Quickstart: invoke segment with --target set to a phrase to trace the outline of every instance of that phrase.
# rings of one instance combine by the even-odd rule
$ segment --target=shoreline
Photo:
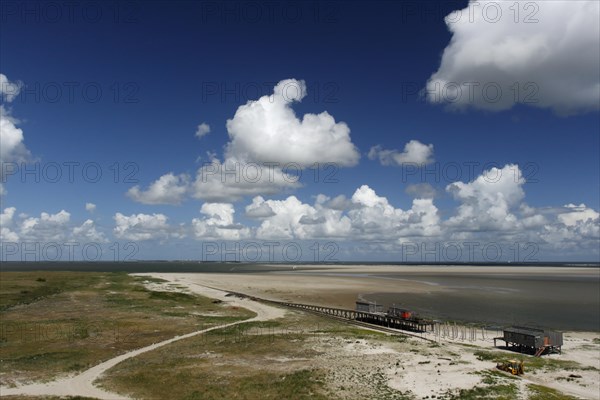
[[[546,371],[541,375],[529,372],[518,379],[523,388],[531,384],[539,384],[579,398],[594,399],[600,387],[599,373],[600,367],[600,353],[594,350],[600,340],[600,332],[565,330],[563,350],[561,354],[545,355],[540,359],[493,346],[494,331],[490,330],[483,335],[477,332],[473,338],[466,331],[464,336],[437,335],[433,332],[422,333],[422,337],[432,340],[460,361],[441,367],[439,360],[445,360],[446,355],[437,356],[437,364],[432,361],[430,353],[435,353],[432,347],[417,339],[413,339],[411,352],[399,352],[386,345],[373,345],[366,341],[346,341],[344,345],[353,357],[358,357],[357,362],[363,364],[363,357],[390,355],[401,358],[402,364],[397,363],[386,370],[386,385],[397,390],[409,390],[422,398],[429,395],[442,393],[446,390],[469,389],[481,384],[481,373],[485,371],[495,371],[495,362],[477,357],[477,351],[505,354],[506,359],[525,357],[526,364],[533,363],[535,359],[546,362],[577,362],[590,369],[576,371],[582,377],[580,381],[565,380],[568,372],[558,369],[554,371]],[[265,278],[271,274],[258,275],[228,274],[194,274],[165,273],[149,275],[166,279],[169,283],[202,285],[221,290],[232,291],[262,298],[269,297],[275,301],[280,296],[295,296],[284,289],[292,289],[288,281],[285,285],[273,285],[272,281]],[[314,292],[328,286],[325,282],[313,280],[310,289]],[[307,282],[300,280],[294,290],[302,291],[306,288]],[[259,295],[265,287],[270,287],[268,296]],[[326,297],[321,297],[321,301],[328,301]],[[455,329],[464,327],[456,324]]]
[[[248,273],[171,273],[191,276],[207,285],[271,300],[283,301],[348,309],[353,309],[358,298],[374,300],[387,306],[394,304],[414,311],[428,318],[457,321],[477,325],[530,325],[550,329],[575,332],[600,332],[600,319],[597,314],[600,308],[597,292],[600,275],[585,268],[572,268],[540,267],[524,270],[518,267],[481,268],[465,267],[448,267],[441,275],[438,267],[403,267],[400,272],[395,266],[368,267],[354,266],[338,266],[334,269],[324,266],[315,266],[309,270],[294,270]],[[587,293],[588,298],[582,298]]]

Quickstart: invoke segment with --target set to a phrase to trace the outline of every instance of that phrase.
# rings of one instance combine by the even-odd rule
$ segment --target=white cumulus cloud
[[[252,203],[245,208],[245,213],[246,217],[251,218],[258,219],[262,219],[274,216],[275,213],[268,204],[267,204],[262,196],[258,196],[252,199]]]
[[[22,81],[12,82],[8,79],[6,75],[0,73],[0,95],[4,101],[12,102],[16,96],[18,96],[23,85]]]
[[[0,241],[9,242],[18,242],[19,238],[18,234],[12,230],[14,225],[13,220],[16,211],[16,207],[9,207],[4,209],[0,215]]]
[[[179,204],[186,195],[212,203],[227,203],[239,200],[247,196],[270,195],[301,187],[298,177],[289,171],[299,170],[321,164],[335,164],[340,167],[357,165],[360,155],[350,138],[350,130],[346,123],[337,121],[326,111],[316,114],[304,114],[300,120],[291,107],[293,102],[300,101],[306,96],[306,85],[302,80],[288,79],[279,82],[275,87],[272,95],[263,97],[240,106],[233,117],[226,122],[230,140],[226,145],[222,162],[214,153],[208,156],[212,159],[200,167],[193,182],[182,175],[165,174],[144,191],[138,186],[132,187],[126,194],[134,200],[146,204]],[[199,126],[198,134],[205,135],[211,128],[204,123]]]
[[[62,241],[69,237],[69,226],[71,214],[64,210],[62,210],[57,213],[53,214],[42,212],[39,217],[28,217],[21,222],[19,234],[20,238],[24,240],[44,242],[53,241]]]
[[[210,126],[206,123],[205,124],[204,122],[199,125],[198,126],[195,135],[197,138],[201,138],[208,134],[211,130]]]
[[[426,145],[416,140],[412,140],[405,144],[404,151],[401,152],[397,150],[386,150],[379,146],[375,146],[371,148],[368,155],[369,159],[378,159],[382,165],[391,166],[401,166],[405,164],[413,164],[424,165],[432,163],[434,161],[433,156],[434,149],[432,144]]]
[[[351,227],[350,218],[343,216],[341,211],[325,208],[319,201],[313,206],[302,202],[293,195],[284,200],[265,200],[259,197],[255,198],[252,204],[245,209],[248,214],[265,207],[272,209],[273,215],[263,219],[256,233],[258,239],[306,239],[328,237],[328,238],[345,237],[350,233]]]
[[[73,236],[79,240],[85,242],[104,243],[108,242],[108,241],[103,233],[98,231],[96,228],[95,221],[88,219],[81,225],[73,228]]]
[[[588,207],[584,204],[577,205],[569,204],[565,206],[566,212],[558,214],[557,219],[563,224],[570,227],[575,226],[581,223],[592,222],[598,219],[600,215],[598,212]]]
[[[216,158],[205,164],[197,171],[196,178],[191,187],[192,197],[210,202],[229,202],[239,200],[246,196],[267,195],[274,194],[286,190],[292,190],[301,186],[296,177],[283,171],[280,167],[271,164],[251,163],[230,158],[222,162]]]
[[[411,208],[407,210],[396,208],[390,204],[387,198],[377,195],[375,191],[367,185],[363,185],[355,191],[352,197],[352,202],[361,206],[348,212],[355,230],[355,237],[362,237],[370,239],[385,239],[392,240],[407,237],[414,237],[427,236],[434,237],[441,234],[440,221],[437,207],[433,203],[433,199],[414,199]]]
[[[30,151],[25,147],[23,130],[17,127],[19,120],[13,117],[10,110],[4,107],[4,105],[0,105],[0,163],[19,162],[23,162],[28,160],[30,156]],[[5,75],[0,73],[0,97],[7,102],[12,102],[19,93],[22,86],[22,82],[11,82]],[[4,196],[8,192],[0,182],[0,197]],[[0,180],[4,181],[5,177],[3,175],[4,167],[0,171]]]
[[[515,228],[517,223],[517,217],[514,213],[518,208],[525,195],[522,187],[525,181],[518,166],[510,164],[500,169],[495,167],[485,172],[470,183],[456,182],[449,185],[445,188],[454,198],[460,202],[456,215],[452,216],[446,223],[450,226],[464,231],[489,230],[499,230]]]
[[[246,212],[250,213],[268,206],[274,215],[264,217],[256,233],[257,238],[264,239],[284,238],[289,239],[303,239],[326,238],[349,240],[385,240],[393,243],[401,237],[440,236],[440,218],[432,199],[414,199],[411,208],[406,211],[392,206],[387,198],[379,196],[368,185],[363,185],[355,191],[351,199],[339,196],[332,201],[328,196],[317,195],[314,205],[303,203],[293,195],[284,200],[265,200],[261,197],[256,197],[250,205],[246,207]]]
[[[105,243],[108,241],[104,233],[98,230],[94,221],[90,219],[88,219],[78,226],[73,224],[70,213],[64,210],[62,210],[54,214],[45,212],[41,212],[39,217],[30,217],[22,213],[16,216],[16,207],[8,207],[0,215],[0,240],[10,242],[36,242],[43,246],[49,243],[56,243],[60,245],[68,242],[73,243],[86,243],[90,242]]]
[[[541,242],[549,245],[555,250],[572,254],[577,256],[583,249],[594,252],[598,256],[600,245],[600,219],[598,211],[584,207],[577,206],[580,210],[569,213],[563,213],[558,215],[556,220],[544,226],[539,236]]]
[[[143,191],[137,185],[129,189],[126,195],[133,200],[145,204],[180,204],[184,198],[189,188],[189,176],[184,174],[176,175],[169,173],[162,176],[150,185],[147,190]]]
[[[167,222],[168,217],[163,214],[152,214],[152,215],[140,213],[127,216],[117,212],[114,216],[115,226],[113,230],[115,237],[135,241],[141,241],[159,239],[165,239],[169,237],[170,226]]]
[[[272,96],[264,96],[239,107],[233,118],[227,121],[227,129],[231,138],[226,148],[226,158],[259,162],[296,163],[305,168],[315,163],[335,163],[341,166],[352,166],[358,163],[360,155],[351,140],[349,127],[343,122],[338,122],[326,111],[316,114],[306,114],[299,120],[291,106],[293,102],[302,100],[307,94],[305,82],[301,80],[287,79],[279,82],[275,87]]]
[[[452,34],[451,42],[444,50],[439,68],[428,80],[426,90],[428,100],[434,103],[446,103],[452,108],[471,107],[495,111],[510,109],[516,102],[542,108],[552,108],[557,114],[565,115],[600,109],[600,18],[600,1],[569,1],[511,2],[484,0],[472,0],[467,8],[455,11],[447,16],[445,21]]]
[[[30,154],[24,144],[24,135],[22,130],[16,126],[20,122],[12,116],[10,112],[2,105],[0,105],[0,162],[21,162],[25,161],[29,158]]]
[[[246,238],[250,236],[250,229],[239,224],[234,223],[234,216],[235,210],[233,205],[229,203],[204,203],[201,208],[200,212],[206,216],[202,218],[194,218],[192,221],[192,226],[196,238],[201,239],[214,239],[237,240]]]

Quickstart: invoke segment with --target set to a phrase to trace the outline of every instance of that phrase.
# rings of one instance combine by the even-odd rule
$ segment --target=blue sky
[[[598,260],[599,235],[600,63],[598,36],[598,3],[585,1],[520,4],[518,11],[501,2],[329,2],[316,3],[152,2],[118,4],[95,2],[50,7],[47,3],[4,2],[0,11],[0,71],[2,77],[2,227],[3,259],[45,259],[40,250],[23,257],[23,246],[71,243],[137,245],[135,258],[205,258],[202,243],[227,243],[231,246],[275,240],[307,248],[335,243],[337,260],[449,261],[443,249],[476,241],[481,248],[500,246],[505,254],[497,258],[478,255],[484,261],[529,261],[507,249],[511,246],[534,248],[538,260]],[[302,178],[295,185],[279,167],[273,171],[280,181],[266,181],[266,163],[301,167]],[[223,183],[213,167],[227,164],[240,166],[239,185]],[[260,165],[263,181],[249,181],[243,172],[247,165]],[[412,251],[426,242],[438,249],[435,254]],[[307,250],[301,261],[324,261]],[[196,135],[200,123],[210,128],[201,138]],[[201,181],[208,171],[213,183]],[[23,175],[24,167],[36,172]]]

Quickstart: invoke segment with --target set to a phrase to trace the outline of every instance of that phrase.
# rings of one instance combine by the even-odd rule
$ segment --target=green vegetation
[[[347,338],[362,339],[383,338],[389,336],[385,333],[368,329],[359,328],[348,324],[341,324],[329,327],[318,331],[321,333],[340,336]]]
[[[383,341],[394,343],[404,340],[404,336],[391,336],[313,315],[290,311],[284,319],[264,322],[252,321],[213,331],[177,342],[126,361],[109,370],[100,383],[105,389],[123,393],[135,398],[210,399],[324,399],[347,398],[405,400],[413,398],[388,386],[384,367],[348,379],[359,385],[352,388],[331,386],[331,364],[318,362],[319,368],[315,368],[315,363],[333,343],[354,342],[359,339],[367,339],[371,343]],[[372,391],[369,395],[355,390],[365,384]],[[342,361],[333,368],[346,369],[350,367]],[[184,381],[186,385],[177,384]]]
[[[235,309],[200,296],[163,291],[155,292],[145,288],[142,282],[160,283],[155,278],[135,277],[122,273],[68,272],[0,272],[0,358],[2,362],[0,381],[3,385],[9,385],[17,380],[47,380],[60,374],[81,371],[98,363],[134,348],[138,348],[179,335],[221,324],[250,318],[255,314],[243,309]]]
[[[485,351],[481,350],[474,353],[479,360],[485,361],[500,362],[508,360],[506,359],[524,360],[525,372],[532,372],[534,373],[540,370],[554,371],[557,370],[594,370],[597,368],[591,367],[585,367],[575,361],[552,359],[554,358],[528,356],[520,354],[512,354],[504,352],[490,351]]]
[[[456,394],[448,394],[450,400],[477,400],[486,399],[509,400],[514,400],[518,395],[518,387],[514,384],[494,384],[496,385],[479,386],[469,389],[462,389]]]
[[[181,372],[160,378],[153,374],[141,372],[122,381],[143,391],[142,398],[151,399],[176,399],[189,400],[212,399],[290,399],[307,400],[311,399],[324,400],[329,398],[319,393],[323,384],[318,378],[318,371],[310,370],[304,370],[288,373],[259,373],[242,376],[219,377],[219,379],[214,379],[210,374],[202,375],[191,370],[186,372]],[[155,391],[147,390],[147,385],[151,386]]]
[[[517,390],[516,386],[509,381],[514,380],[518,380],[521,378],[498,371],[490,370],[479,372],[483,376],[482,383],[487,386],[479,386],[472,389],[460,391],[458,397],[449,397],[452,399],[476,399],[481,398],[488,399],[512,399],[516,397],[513,391]],[[513,355],[503,352],[479,350],[474,353],[479,360],[498,363],[510,359],[524,360],[525,374],[531,373],[535,374],[539,371],[574,370],[581,370],[596,369],[592,367],[584,367],[574,361],[518,355]],[[544,386],[531,384],[527,386],[529,393],[528,400],[572,400],[576,398],[565,395],[555,390]]]
[[[73,290],[98,283],[97,277],[92,274],[61,272],[46,272],[42,274],[35,272],[30,273],[0,272],[0,291],[0,312],[7,310],[18,305],[24,305],[33,303],[63,292]]]
[[[499,379],[510,380],[516,380],[520,379],[519,377],[502,372],[499,370],[486,370],[479,373],[483,376],[482,382],[486,384],[497,384]]]
[[[395,365],[400,374],[404,368],[402,356],[370,351],[382,344],[410,357],[419,354],[412,367],[429,364],[436,358],[450,361],[450,365],[469,362],[455,359],[461,356],[436,343],[418,342],[407,335],[390,335],[299,311],[288,310],[284,319],[268,321],[250,321],[178,341],[127,360],[110,369],[98,383],[106,389],[138,398],[159,399],[337,399],[385,399],[406,400],[415,398],[410,391],[404,392],[388,387],[389,367]],[[78,372],[124,352],[179,335],[253,317],[251,312],[200,296],[172,291],[177,285],[159,285],[165,281],[149,277],[134,277],[124,273],[38,272],[10,273],[0,273],[0,334],[1,384],[10,386],[17,380],[48,380],[60,374]],[[517,385],[520,379],[493,369],[493,363],[513,358],[524,359],[526,374],[541,370],[567,370],[588,369],[575,362],[544,357],[538,358],[465,346],[481,360],[490,362],[490,369],[471,373],[481,374],[481,381],[475,388],[449,391],[431,398],[451,400],[466,399],[511,399],[529,396],[530,400],[572,400],[556,391],[539,385]],[[353,343],[368,340],[368,346],[358,345],[369,351],[353,353]],[[13,396],[6,399],[31,400],[26,396]]]
[[[577,398],[571,396],[565,395],[553,389],[535,384],[531,384],[526,387],[529,389],[530,393],[528,400],[574,400]]]
[[[175,301],[179,303],[192,303],[196,301],[196,296],[190,294],[177,292],[154,291],[150,291],[150,299],[156,299],[170,301]]]
[[[519,379],[519,378],[501,373],[500,371],[490,370],[478,371],[477,374],[482,376],[481,384],[469,389],[462,389],[456,392],[448,391],[443,395],[438,397],[439,399],[456,400],[473,400],[486,399],[511,400],[519,398],[519,391],[518,387],[514,381]]]
[[[268,323],[254,322],[244,323],[180,341],[128,360],[110,370],[100,383],[105,388],[138,398],[159,399],[166,398],[177,399],[327,399],[321,371],[306,367],[305,358],[317,355],[315,351],[304,345],[310,336],[297,330],[287,334],[281,321]]]

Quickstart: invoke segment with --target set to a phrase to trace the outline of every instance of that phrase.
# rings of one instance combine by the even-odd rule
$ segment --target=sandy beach
[[[596,268],[488,266],[483,267],[463,266],[331,265],[296,267],[291,265],[281,265],[280,271],[237,274],[233,265],[227,273],[201,274],[204,284],[222,289],[236,291],[268,299],[353,309],[358,298],[374,301],[387,307],[394,304],[410,309],[430,318],[444,320],[451,320],[490,325],[530,325],[548,329],[591,331],[600,331],[598,286],[600,282],[600,270]]]
[[[360,341],[353,343],[339,342],[331,338],[329,343],[331,347],[317,363],[329,365],[336,371],[337,379],[350,385],[354,378],[350,371],[359,368],[379,369],[384,364],[383,372],[388,386],[398,390],[409,390],[419,398],[456,390],[472,388],[482,382],[481,371],[493,370],[494,364],[474,356],[473,346],[485,350],[493,350],[493,332],[488,332],[485,338],[477,336],[472,340],[446,337],[442,338],[428,332],[422,336],[439,342],[443,347],[431,350],[424,341],[412,338],[410,342],[417,351],[406,352],[388,345]],[[428,281],[416,282],[412,280],[398,281],[379,279],[372,275],[397,272],[397,266],[367,266],[337,267],[326,266],[326,270],[316,266],[309,271],[280,273],[233,274],[177,274],[161,273],[152,275],[169,281],[187,285],[191,283],[240,292],[268,299],[315,304],[333,307],[353,308],[357,294],[371,292],[433,293],[447,291],[442,285],[435,285]],[[525,393],[527,384],[543,385],[581,399],[597,399],[600,392],[600,347],[598,343],[600,332],[566,332],[563,353],[543,356],[552,359],[579,362],[586,370],[576,372],[580,379],[567,379],[569,372],[559,370],[538,374],[527,374],[517,382]],[[402,267],[408,278],[412,274],[443,274],[467,275],[477,273],[496,276],[501,275],[528,277],[565,276],[595,278],[598,270],[545,267],[523,269],[519,267],[482,267],[475,270],[471,267]],[[507,358],[514,357],[514,353],[506,351]],[[324,275],[308,274],[321,271]],[[450,362],[447,354],[453,354]]]

